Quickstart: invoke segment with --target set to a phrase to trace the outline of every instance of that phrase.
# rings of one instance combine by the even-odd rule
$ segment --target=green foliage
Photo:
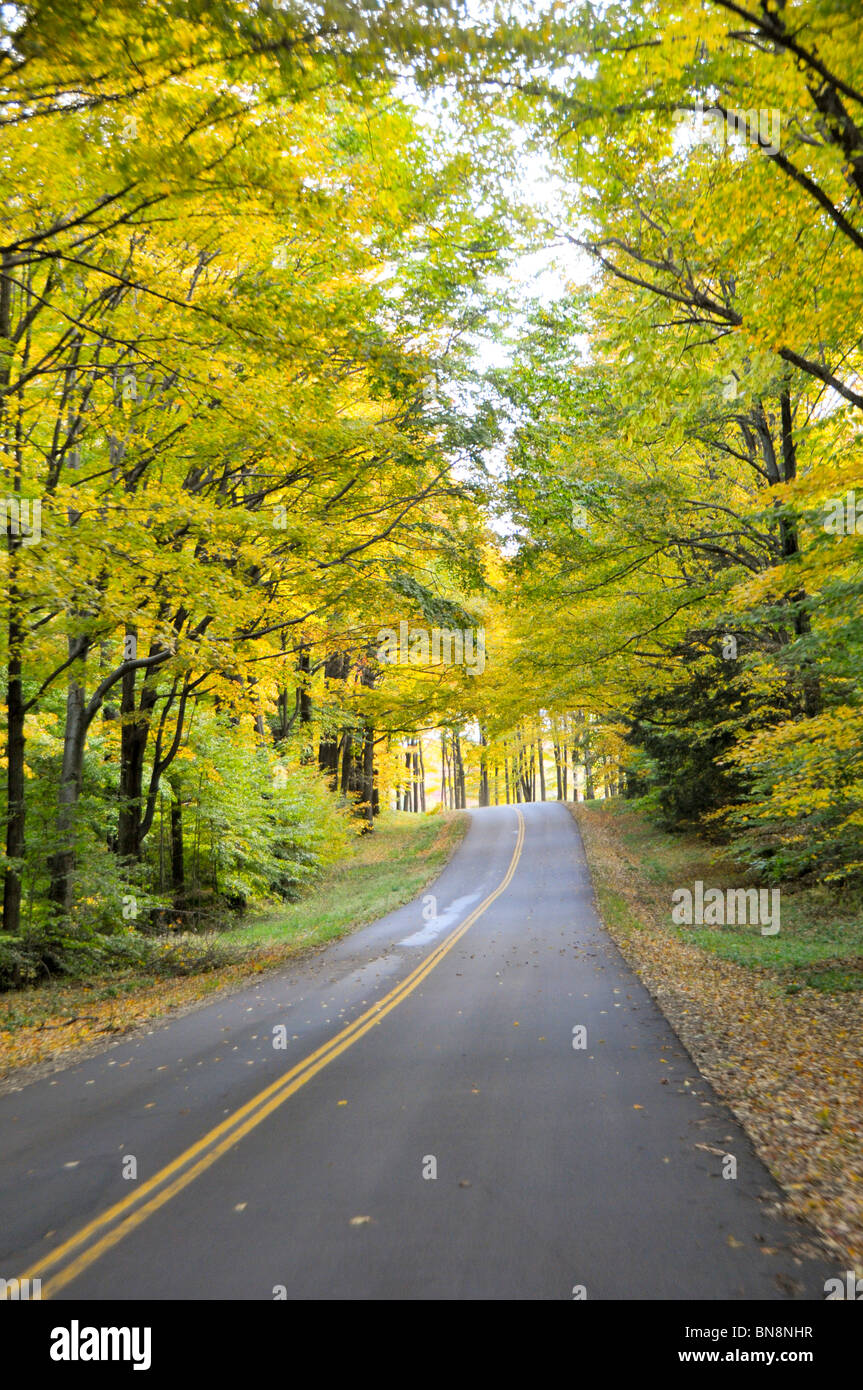
[[[321,869],[346,853],[354,833],[347,808],[338,806],[315,769],[295,764],[291,756],[279,758],[268,747],[213,719],[197,731],[174,779],[174,794],[183,804],[184,822],[191,832],[185,842],[186,878],[192,903],[209,888],[236,908],[256,906],[269,899],[292,900],[315,879]],[[154,842],[151,851],[155,865],[156,846]]]

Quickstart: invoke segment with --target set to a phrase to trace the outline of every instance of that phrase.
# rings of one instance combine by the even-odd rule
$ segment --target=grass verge
[[[0,995],[0,1080],[15,1079],[21,1068],[69,1062],[73,1057],[149,1021],[193,1005],[228,987],[239,987],[263,971],[278,968],[411,900],[440,873],[466,832],[470,817],[462,813],[416,816],[383,813],[372,835],[358,837],[349,856],[326,869],[314,887],[299,901],[259,915],[230,930],[205,937],[151,939],[153,948],[147,961],[77,980],[60,979]]]
[[[746,886],[732,864],[717,859],[711,846],[693,836],[665,834],[628,803],[609,800],[569,806],[582,832],[602,920],[626,959],[644,982],[699,1067],[741,1121],[763,1161],[786,1192],[788,1210],[813,1224],[845,1266],[863,1274],[863,993],[861,989],[863,918],[860,901],[844,900],[815,886],[782,893],[780,933],[762,938],[759,929],[674,927],[671,920],[672,889],[702,883],[722,888]]]

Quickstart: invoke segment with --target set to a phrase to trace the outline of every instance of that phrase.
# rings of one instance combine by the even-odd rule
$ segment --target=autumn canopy
[[[0,977],[26,980],[104,942],[175,922],[198,929],[256,903],[293,898],[380,813],[543,798],[638,797],[667,828],[693,827],[728,846],[759,882],[853,883],[863,872],[862,556],[863,539],[863,14],[852,2],[473,5],[216,1],[37,0],[7,8],[0,60],[0,461],[3,476],[4,898]]]

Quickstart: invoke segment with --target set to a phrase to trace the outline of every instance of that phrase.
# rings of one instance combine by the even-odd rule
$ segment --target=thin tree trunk
[[[311,692],[308,685],[311,668],[311,647],[307,644],[303,644],[298,652],[297,670],[301,678],[297,688],[297,701],[300,724],[307,724],[311,722],[312,716],[312,703]]]
[[[373,828],[373,820],[376,813],[376,797],[374,755],[374,731],[369,725],[364,728],[362,751],[362,799],[365,809],[364,814],[368,831]]]
[[[73,666],[68,680],[63,750],[56,822],[56,848],[49,861],[50,879],[48,898],[65,917],[72,907],[75,860],[75,819],[83,781],[83,760],[87,726],[85,709],[84,664],[90,646],[89,637],[68,638],[68,655],[82,662],[82,679],[78,679]]]
[[[586,728],[583,737],[583,760],[585,779],[584,798],[588,800],[594,799],[596,795],[596,788],[594,784],[594,761],[592,751],[590,747],[590,737]]]
[[[321,770],[326,773],[332,790],[339,786],[339,758],[343,748],[344,734],[340,735],[333,731],[321,735],[318,752],[318,763]],[[346,680],[350,667],[350,658],[343,653],[328,654],[324,666],[325,683],[331,680]]]
[[[5,844],[7,861],[4,877],[3,929],[16,936],[21,930],[22,862],[25,852],[25,705],[23,691],[22,653],[26,635],[22,614],[22,597],[19,587],[19,564],[17,552],[21,542],[20,534],[15,538],[6,513],[7,543],[9,554],[7,573],[8,613],[8,642],[6,707],[7,719],[7,820]],[[12,283],[7,273],[7,256],[4,252],[0,284],[0,339],[7,342],[11,336]],[[0,361],[0,383],[7,387],[11,374],[11,356],[4,354]],[[9,427],[8,405],[4,403],[0,417],[4,430]],[[20,470],[16,468],[15,489],[20,491]]]
[[[489,807],[489,783],[487,753],[488,740],[484,729],[480,728],[480,743],[481,747],[480,762],[480,774],[478,803],[480,807]]]
[[[155,678],[144,677],[140,698],[136,703],[136,670],[124,672],[122,679],[121,713],[122,719],[121,734],[118,829],[118,858],[127,861],[138,861],[141,854],[141,834],[143,814],[143,774],[149,731],[149,717],[155,704],[157,693]],[[135,636],[134,630],[130,629],[126,636]]]
[[[454,775],[456,786],[456,804],[459,809],[466,809],[466,799],[465,774],[459,733],[456,729],[453,734]]]
[[[780,398],[782,437],[783,474],[786,484],[797,478],[797,459],[793,428],[790,388],[786,385],[782,390]],[[823,700],[820,679],[817,669],[810,659],[803,659],[801,671],[804,713],[811,718],[821,712]],[[787,560],[800,553],[799,533],[794,517],[782,517],[780,528],[783,558]],[[797,638],[808,636],[811,629],[809,616],[803,606],[806,596],[805,590],[799,586],[787,597],[795,606],[794,627]]]
[[[178,787],[173,786],[174,796],[171,802],[170,819],[171,871],[172,903],[176,911],[183,911],[185,906],[185,880],[182,807]]]
[[[21,906],[22,876],[20,862],[25,854],[25,817],[26,813],[24,768],[25,756],[24,707],[21,653],[24,637],[23,627],[18,620],[19,593],[14,582],[9,589],[10,618],[8,627],[9,651],[7,675],[7,808],[6,855],[9,862],[4,875],[4,930],[14,935],[19,934],[21,925]]]

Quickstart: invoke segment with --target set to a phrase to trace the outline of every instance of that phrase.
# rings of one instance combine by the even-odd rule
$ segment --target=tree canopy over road
[[[863,546],[863,16],[853,0],[725,0],[465,6],[256,0],[37,0],[5,7],[0,66],[0,446],[5,514],[2,646],[6,714],[4,898],[0,980],[22,984],[96,951],[129,951],[142,931],[216,925],[237,908],[296,896],[381,810],[619,794],[641,797],[666,828],[696,828],[724,841],[760,882],[855,883],[863,872],[862,550]],[[538,255],[555,288],[534,288],[530,270]]]

